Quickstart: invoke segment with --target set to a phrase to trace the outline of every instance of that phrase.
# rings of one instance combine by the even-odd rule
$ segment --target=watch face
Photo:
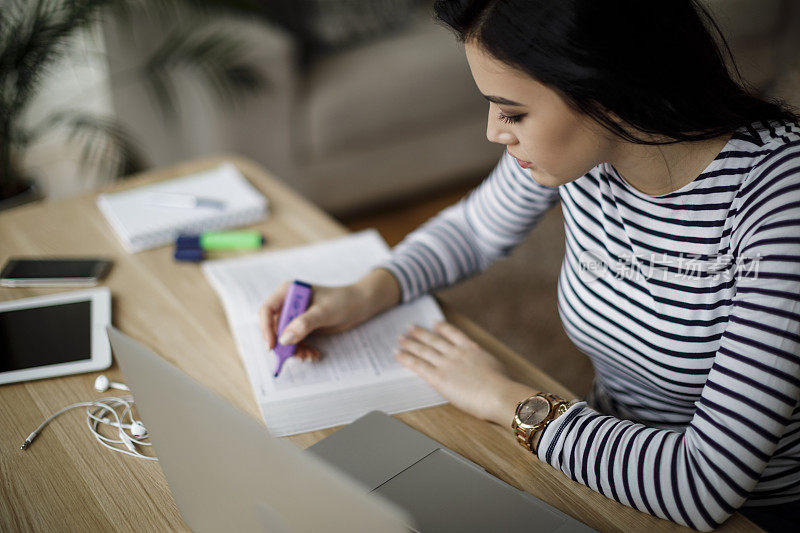
[[[549,413],[550,409],[550,405],[548,401],[541,397],[533,397],[522,404],[519,411],[519,420],[524,424],[531,426],[541,423]]]

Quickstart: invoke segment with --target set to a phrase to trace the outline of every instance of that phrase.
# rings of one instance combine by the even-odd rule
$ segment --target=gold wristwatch
[[[538,446],[534,443],[536,435],[543,430],[549,422],[565,413],[574,403],[554,394],[541,392],[522,401],[517,406],[511,426],[520,445],[536,454]]]

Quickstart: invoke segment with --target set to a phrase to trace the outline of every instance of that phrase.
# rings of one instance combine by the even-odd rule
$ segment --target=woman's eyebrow
[[[481,94],[483,97],[489,101],[498,104],[514,106],[523,106],[523,104],[501,97]]]

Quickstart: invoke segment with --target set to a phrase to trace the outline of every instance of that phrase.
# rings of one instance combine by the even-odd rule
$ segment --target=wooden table
[[[0,386],[0,531],[34,531],[186,530],[158,464],[110,452],[99,446],[83,427],[83,410],[70,411],[49,425],[26,453],[18,449],[28,434],[48,415],[68,404],[101,397],[91,388],[97,373]],[[74,255],[111,257],[115,263],[105,283],[113,293],[113,323],[124,332],[136,338],[224,398],[259,420],[260,415],[220,303],[197,265],[174,263],[168,246],[131,255],[125,252],[96,207],[94,194],[56,202],[41,202],[0,213],[0,263],[13,255]],[[688,529],[621,505],[572,480],[517,446],[509,429],[483,422],[447,405],[398,415],[399,419],[486,468],[490,473],[542,499],[600,531],[676,531]],[[348,230],[252,162],[231,157],[201,160],[150,172],[110,188],[123,189],[207,168],[227,159],[232,161],[270,199],[271,215],[253,228],[263,231],[270,249],[288,247],[341,236]],[[540,389],[572,397],[571,393],[453,309],[442,306],[447,319],[502,359],[514,376]],[[67,289],[0,288],[0,301],[62,291]],[[330,429],[289,437],[298,446],[307,447],[335,430]],[[755,530],[751,523],[737,513],[719,529],[726,531]],[[116,364],[105,373],[118,381],[125,381]]]

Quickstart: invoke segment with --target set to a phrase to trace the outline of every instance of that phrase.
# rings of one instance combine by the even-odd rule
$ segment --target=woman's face
[[[467,58],[474,79],[480,91],[490,103],[488,116],[487,137],[490,141],[505,145],[509,153],[516,158],[522,167],[528,169],[535,180],[545,186],[558,186],[579,178],[600,163],[609,160],[614,143],[610,135],[589,117],[569,107],[560,95],[523,72],[501,62],[486,52],[475,41],[468,41],[465,46]]]

